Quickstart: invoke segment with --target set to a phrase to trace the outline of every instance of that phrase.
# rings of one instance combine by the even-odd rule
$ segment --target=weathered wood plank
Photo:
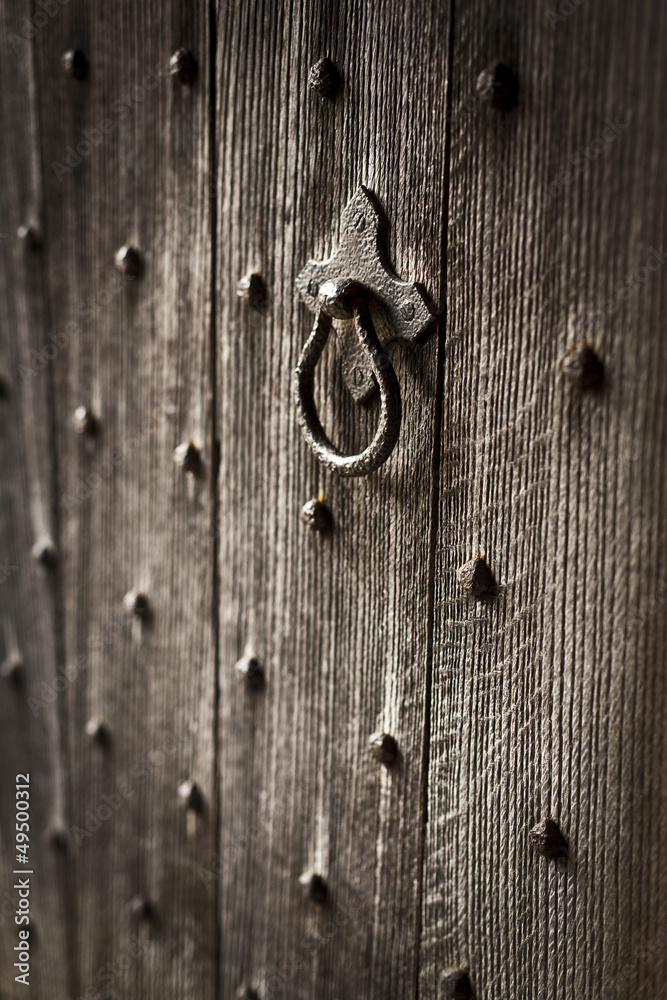
[[[0,558],[17,567],[0,586],[0,653],[25,660],[25,688],[6,687],[0,709],[2,732],[0,894],[9,890],[14,774],[29,767],[36,783],[33,846],[37,863],[35,995],[230,996],[245,982],[266,996],[440,997],[443,967],[465,965],[479,998],[661,995],[667,965],[660,832],[667,818],[660,787],[665,768],[665,400],[664,137],[660,100],[667,18],[656,0],[625,6],[574,5],[566,17],[528,5],[473,5],[452,11],[444,5],[220,3],[212,43],[206,5],[118,3],[101,7],[72,0],[26,33],[17,4],[0,11],[7,53],[0,69],[0,119],[13,139],[0,150],[0,366],[8,375],[1,417]],[[323,472],[301,439],[291,400],[291,374],[313,320],[296,296],[294,279],[308,257],[326,258],[336,246],[341,210],[361,182],[374,192],[390,217],[389,255],[401,276],[420,280],[447,305],[441,334],[415,350],[392,350],[403,394],[404,422],[398,449],[379,474],[345,482]],[[351,402],[331,347],[319,371],[319,405],[334,438],[354,452],[370,438],[378,415]],[[477,104],[476,74],[499,54],[520,72],[520,105],[505,115]],[[603,390],[578,394],[562,378],[562,359],[571,346],[588,338],[606,364]],[[455,569],[481,552],[500,583],[496,598],[476,603],[462,596]],[[545,814],[556,817],[569,841],[567,859],[551,864],[531,852],[527,831]],[[338,97],[324,101],[306,87],[309,67],[329,54],[343,76]],[[385,771],[367,755],[368,735],[379,728],[393,733],[402,752],[399,766]],[[198,81],[186,87],[165,72],[170,54],[183,43],[198,57]],[[333,531],[320,537],[299,519],[303,502],[320,494],[333,514]],[[203,474],[192,479],[172,462],[173,448],[191,435],[203,448]],[[267,677],[264,691],[244,690],[233,666],[244,653],[257,656]],[[302,896],[297,879],[308,868],[325,876],[330,900],[322,909]],[[112,255],[126,241],[141,250],[142,275],[122,282]],[[262,274],[269,294],[259,309],[237,295],[237,281],[250,270]],[[1,996],[15,997],[11,933],[0,934]],[[73,46],[85,51],[90,68],[85,82],[64,75],[59,54]],[[39,568],[28,555],[33,542],[48,535],[59,553],[58,568]],[[142,622],[125,614],[122,595],[132,587],[147,591],[151,610]],[[203,814],[185,813],[176,790],[188,778],[203,789]],[[42,227],[44,247],[32,255],[13,235],[25,221]],[[97,435],[75,435],[71,417],[82,403],[98,416]],[[48,826],[70,830],[63,855],[41,839]],[[108,746],[90,741],[85,724],[99,716],[109,729]],[[151,901],[154,920],[138,920],[130,904],[137,894]]]
[[[361,182],[375,192],[391,221],[390,256],[400,277],[422,280],[435,298],[440,287],[445,145],[432,128],[445,117],[448,17],[447,6],[253,3],[218,5],[218,38],[220,203],[218,241],[220,492],[220,769],[222,810],[220,855],[222,996],[229,996],[245,981],[265,996],[402,997],[414,994],[420,865],[420,798],[429,599],[428,577],[433,429],[437,390],[437,337],[417,350],[394,353],[404,404],[404,420],[398,449],[382,469],[367,479],[345,482],[323,471],[302,441],[291,400],[291,375],[313,321],[295,292],[295,277],[309,258],[324,259],[336,246],[340,213]],[[351,451],[370,439],[378,415],[356,407],[345,388],[332,350],[317,375],[325,427]],[[335,100],[324,100],[308,89],[308,69],[325,55],[339,68],[343,85]],[[380,728],[395,735],[403,757],[395,770],[386,772],[367,755],[368,737]],[[322,493],[335,525],[329,536],[313,535],[300,518],[301,505]],[[237,281],[248,271],[260,272],[268,287],[268,306],[255,312],[236,296]],[[255,654],[266,670],[266,689],[258,694],[244,691],[233,666],[245,652]],[[330,905],[320,908],[300,894],[299,875],[309,868],[323,874],[330,891]]]
[[[423,997],[440,997],[439,974],[446,965],[468,965],[475,994],[488,1000],[663,995],[665,975],[665,880],[659,834],[664,825],[665,724],[665,473],[667,348],[663,333],[666,288],[663,252],[665,135],[660,104],[667,37],[664,5],[646,0],[640,4],[578,5],[562,20],[547,20],[548,5],[483,3],[457,8],[452,65],[452,144],[448,258],[448,321],[443,419],[427,841],[421,981]],[[519,106],[506,115],[472,103],[477,73],[498,55],[519,71]],[[565,382],[560,365],[567,350],[583,339],[593,341],[605,363],[603,390],[578,394]],[[487,603],[466,599],[456,581],[456,567],[479,553],[488,558],[501,592]],[[527,831],[548,814],[557,819],[569,843],[569,859],[551,864],[531,851]]]
[[[74,997],[89,991],[131,996],[212,996],[215,989],[215,911],[197,874],[200,856],[208,856],[215,842],[214,726],[215,648],[212,612],[213,553],[209,538],[213,521],[210,331],[211,208],[207,195],[210,121],[208,16],[205,6],[179,3],[93,5],[72,0],[35,37],[46,213],[45,245],[52,330],[65,332],[66,343],[51,364],[55,383],[55,445],[58,458],[61,571],[66,663],[80,664],[67,690],[70,836],[66,864],[77,911],[76,931],[68,943],[75,962],[70,988]],[[173,463],[173,449],[190,436],[203,448],[203,474],[192,479]],[[169,57],[182,44],[194,52],[200,68],[192,87],[168,75]],[[140,275],[124,282],[114,268],[114,252],[125,243],[137,246],[143,263]],[[200,785],[206,806],[201,818],[185,811],[177,789],[188,778]],[[73,79],[60,69],[61,52],[82,49],[90,65],[86,80]],[[129,618],[122,599],[133,587],[148,594],[150,612],[143,621]],[[99,423],[97,435],[76,435],[71,420],[78,405],[91,406]],[[99,746],[85,732],[86,723],[97,717],[109,728],[109,746]],[[143,921],[131,908],[136,895],[149,900],[155,918]]]
[[[68,995],[66,934],[69,910],[59,854],[42,838],[47,828],[62,828],[66,809],[65,776],[61,751],[63,716],[61,712],[42,713],[39,705],[46,692],[53,696],[60,650],[59,609],[57,570],[39,565],[30,555],[34,543],[55,537],[55,474],[52,441],[51,385],[48,372],[39,384],[22,376],[22,367],[40,363],[50,327],[42,255],[17,236],[17,228],[30,224],[37,232],[42,226],[42,194],[39,164],[39,126],[34,87],[33,55],[30,43],[18,33],[25,11],[22,4],[11,2],[0,8],[0,36],[3,50],[0,65],[0,115],[5,137],[0,149],[0,439],[0,663],[22,662],[20,683],[3,675],[0,703],[0,991],[5,999],[26,996],[26,985],[15,982],[19,925],[14,924],[18,902],[16,869],[30,871],[30,953],[32,957],[29,989],[36,995],[46,981],[57,995]],[[16,848],[16,775],[30,773],[29,866],[18,863]]]

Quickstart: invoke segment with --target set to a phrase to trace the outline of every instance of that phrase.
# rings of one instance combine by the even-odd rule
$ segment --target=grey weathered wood
[[[53,433],[57,458],[61,602],[64,624],[63,662],[84,661],[61,699],[67,711],[68,854],[62,863],[77,921],[68,939],[71,973],[67,989],[73,997],[94,989],[116,995],[211,996],[215,989],[215,911],[197,874],[199,861],[215,844],[213,550],[209,537],[213,520],[211,416],[210,312],[211,210],[206,194],[209,149],[208,12],[175,2],[147,7],[121,2],[103,10],[72,0],[36,34],[34,44],[45,210],[45,247],[51,332],[76,326],[48,370],[34,378],[35,392],[54,381]],[[170,54],[183,43],[195,52],[201,68],[196,84],[188,89],[167,74]],[[173,448],[190,435],[203,447],[204,475],[190,480],[172,461]],[[123,288],[114,267],[114,251],[125,242],[137,245],[143,257],[143,274]],[[192,822],[178,797],[178,786],[188,777],[202,786],[206,814]],[[84,50],[91,70],[85,83],[69,77],[60,68],[60,52],[73,47]],[[123,595],[133,586],[147,592],[152,610],[148,622],[131,621],[123,609]],[[79,404],[91,405],[99,417],[99,433],[92,439],[73,433],[72,415]],[[91,130],[93,145],[69,173],[53,169],[85,136]],[[83,730],[91,717],[102,717],[112,737],[107,750],[94,744]],[[139,893],[155,907],[155,925],[135,919],[130,902]],[[36,958],[35,979],[44,991],[43,969]],[[132,936],[139,938],[140,957],[132,956]]]
[[[665,266],[641,273],[632,291],[626,281],[664,241],[666,139],[658,95],[664,89],[665,5],[647,0],[639,4],[579,5],[551,30],[547,5],[482,3],[457,7],[452,64],[452,138],[447,290],[448,316],[436,577],[436,602],[421,979],[423,997],[439,997],[438,974],[448,964],[468,965],[476,995],[486,1000],[663,995],[667,959],[665,882],[660,833],[665,824],[665,534],[664,530],[666,417]],[[471,103],[477,72],[498,55],[517,68],[522,86],[518,108],[505,116]],[[606,376],[603,391],[578,394],[564,380],[560,365],[569,348],[590,339],[604,359]],[[499,581],[499,598],[486,602],[466,600],[456,582],[456,567],[479,553],[485,554]],[[558,820],[570,846],[567,862],[551,864],[531,851],[527,831],[547,814]],[[627,124],[614,139],[605,119]]]
[[[17,900],[12,870],[35,866],[39,874],[32,879],[32,954],[38,948],[43,975],[57,995],[67,995],[67,934],[69,910],[59,856],[40,839],[47,828],[62,826],[66,802],[66,779],[60,752],[64,717],[57,709],[46,714],[37,707],[45,690],[52,693],[61,646],[56,574],[38,565],[31,556],[32,545],[41,538],[54,538],[55,475],[52,444],[51,380],[46,372],[40,382],[22,378],[18,366],[29,363],[45,346],[49,322],[42,255],[29,251],[16,234],[20,225],[41,225],[42,193],[39,160],[38,112],[35,99],[33,54],[28,42],[9,44],[8,35],[23,14],[20,3],[9,3],[0,8],[0,34],[3,50],[0,66],[0,117],[7,140],[0,145],[0,188],[3,197],[0,218],[0,464],[0,662],[20,657],[23,676],[20,686],[1,679],[0,710],[0,958],[2,997],[12,998],[25,995],[25,987],[14,982],[18,926],[14,922]],[[31,866],[17,864],[15,846],[16,774],[30,773],[31,811]]]
[[[313,320],[296,293],[295,278],[309,257],[324,259],[335,247],[341,210],[361,182],[375,193],[391,221],[389,255],[400,278],[422,281],[435,299],[439,293],[445,165],[445,144],[432,128],[445,118],[448,12],[444,6],[282,4],[253,3],[219,5],[218,42],[220,200],[218,294],[220,473],[220,571],[221,995],[229,998],[241,982],[250,982],[262,996],[401,997],[414,993],[420,870],[420,790],[428,635],[431,478],[437,387],[437,336],[413,352],[394,352],[405,412],[399,446],[383,468],[368,478],[347,482],[322,471],[301,438],[291,398],[291,375]],[[320,411],[333,439],[355,450],[370,440],[377,417],[354,404],[330,350],[319,375]],[[342,88],[334,101],[321,99],[306,85],[311,64],[328,55],[341,72]],[[369,734],[384,727],[397,738],[403,758],[394,772],[383,771],[367,754]],[[254,312],[236,297],[236,281],[250,269],[262,274],[270,300],[264,312]],[[259,695],[241,689],[233,664],[248,649],[265,665],[267,686]],[[321,492],[334,518],[331,536],[314,536],[300,518],[301,506]],[[299,875],[314,867],[331,887],[330,907],[319,908],[300,894]]]
[[[27,687],[1,692],[0,895],[11,886],[13,778],[24,767],[34,774],[37,949],[33,957],[33,996],[232,997],[243,983],[268,997],[440,997],[443,968],[465,965],[479,1000],[662,995],[667,959],[660,831],[665,825],[665,531],[665,267],[637,272],[663,243],[665,142],[661,106],[666,15],[657,1],[577,5],[560,21],[530,4],[287,4],[280,1],[92,5],[70,0],[21,41],[24,12],[13,1],[1,10],[0,120],[9,139],[0,150],[0,366],[8,375],[1,406],[0,556],[19,568],[0,586],[0,654],[23,654]],[[290,396],[292,371],[313,322],[294,285],[307,258],[323,259],[335,249],[341,210],[361,182],[376,195],[390,221],[388,256],[400,277],[420,281],[443,308],[439,329],[418,348],[390,347],[405,403],[400,443],[385,467],[368,479],[341,481],[320,468],[301,438]],[[318,405],[333,439],[354,452],[371,439],[378,411],[352,402],[331,344],[319,373]],[[476,74],[498,56],[518,69],[520,105],[504,115],[477,104]],[[587,338],[598,347],[607,373],[601,392],[578,394],[564,382],[560,364],[569,347]],[[486,555],[499,583],[497,597],[476,603],[462,596],[455,570],[477,553]],[[569,842],[567,860],[551,864],[531,851],[527,831],[546,814],[557,818]],[[334,101],[308,90],[308,68],[326,54],[338,65],[343,85]],[[200,72],[192,89],[165,75],[168,58],[182,44],[194,51]],[[397,737],[401,761],[386,771],[367,754],[368,736],[380,728]],[[173,448],[191,435],[203,448],[203,475],[191,480],[172,461]],[[123,287],[113,265],[113,251],[128,241],[143,254],[143,274]],[[302,504],[320,494],[333,514],[333,532],[316,535],[299,518]],[[0,925],[1,996],[20,997],[11,972],[13,927]],[[245,690],[233,666],[245,653],[257,656],[266,674],[264,691]],[[331,899],[322,909],[302,895],[298,879],[309,868],[325,876]],[[252,270],[261,274],[269,294],[259,310],[237,295],[238,278]],[[54,537],[60,562],[50,573],[34,564],[29,549],[42,533]],[[84,83],[63,74],[59,54],[74,46],[85,51],[91,69]],[[133,586],[149,593],[151,618],[142,624],[123,612],[123,594]],[[86,822],[125,781],[134,793],[85,837]],[[204,815],[186,814],[177,792],[187,778],[203,789]],[[43,229],[43,251],[29,255],[13,234],[27,220]],[[81,403],[100,417],[96,437],[76,436],[71,417]],[[112,740],[103,749],[83,731],[94,716],[105,720]],[[129,905],[137,894],[152,900],[156,920],[139,924]],[[48,825],[71,831],[63,856],[41,839]],[[70,171],[57,167],[90,129],[94,141]],[[33,353],[55,334],[58,347],[43,367]],[[136,932],[143,954],[116,969]],[[613,139],[605,119],[629,124]]]

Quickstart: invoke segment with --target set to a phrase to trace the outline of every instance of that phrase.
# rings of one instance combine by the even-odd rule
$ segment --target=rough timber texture
[[[42,278],[27,290],[18,248],[13,252],[23,310],[12,324],[13,363],[30,364],[29,346],[46,333],[31,295],[47,295],[49,332],[59,346],[43,371],[34,370],[15,394],[27,400],[15,433],[30,461],[22,468],[18,443],[12,472],[21,548],[29,547],[27,516],[57,514],[56,610],[63,629],[58,665],[70,679],[34,721],[22,705],[12,753],[21,762],[39,738],[65,776],[66,802],[61,806],[57,781],[42,801],[69,831],[67,853],[58,858],[59,873],[47,870],[41,839],[45,821],[36,822],[32,833],[39,879],[36,899],[59,888],[71,918],[56,977],[40,948],[33,960],[34,996],[212,996],[215,990],[215,911],[197,874],[199,857],[212,851],[215,836],[213,559],[210,538],[213,515],[211,426],[210,297],[208,16],[205,8],[175,3],[94,5],[71,0],[20,49],[34,61],[30,82],[8,84],[3,91],[31,95],[35,106],[19,125],[5,109],[5,126],[20,139],[28,122],[40,152],[34,167],[44,191]],[[30,603],[18,611],[18,633],[30,630],[43,662],[27,662],[31,695],[50,666],[45,632],[51,607],[35,570],[20,563]],[[196,53],[201,69],[196,85],[187,89],[166,74],[170,54],[183,43]],[[191,480],[173,463],[172,449],[190,435],[203,447],[204,474]],[[114,267],[114,250],[129,241],[144,255],[143,275],[124,285]],[[207,807],[199,819],[185,813],[176,790],[188,777],[200,784]],[[133,586],[147,591],[152,611],[147,622],[132,621],[123,610],[123,595]],[[84,50],[91,70],[85,83],[67,76],[60,68],[60,53],[72,47]],[[71,418],[78,404],[91,405],[99,417],[99,434],[91,438],[75,434]],[[83,730],[93,716],[104,720],[110,734],[109,747],[98,746]],[[130,908],[134,896],[145,895],[154,907],[154,922],[139,921]],[[51,953],[64,926],[54,913],[40,932]],[[27,190],[11,200],[13,212],[41,209],[41,198]],[[87,135],[92,144],[68,172],[56,169]],[[60,753],[53,736],[59,718],[67,722]],[[56,457],[57,498],[48,466]]]
[[[667,386],[664,95],[667,15],[658,0],[627,4],[431,3],[148,0],[21,5],[12,0],[0,10],[0,357],[0,658],[23,656],[25,687],[0,682],[0,997],[15,1000],[11,879],[15,774],[32,772],[35,890],[32,998],[233,999],[245,984],[263,1000],[442,998],[444,969],[463,965],[478,1000],[662,998],[667,970],[667,901],[663,860],[665,739]],[[336,248],[341,210],[361,183],[371,189],[389,219],[388,256],[400,278],[421,281],[442,309],[431,338],[415,349],[391,347],[405,407],[398,449],[377,474],[351,482],[323,472],[301,438],[291,397],[291,375],[313,320],[294,287],[308,258],[324,259]],[[372,437],[378,410],[352,402],[331,344],[318,372],[318,405],[333,439],[355,453]],[[500,57],[518,71],[521,95],[514,111],[498,112],[475,98],[477,73]],[[588,340],[605,363],[602,389],[579,392],[563,376],[562,359]],[[486,558],[498,585],[494,596],[474,601],[457,583],[457,569],[475,556]],[[528,831],[546,817],[556,820],[567,841],[565,857],[551,862],[534,851]],[[327,55],[341,74],[335,100],[308,89],[309,70]],[[193,51],[200,69],[193,87],[167,76],[169,56],[182,45]],[[172,461],[173,449],[191,436],[202,449],[202,475],[191,478]],[[143,274],[125,282],[113,267],[113,252],[125,242],[139,247]],[[383,730],[397,740],[399,760],[387,769],[368,753],[368,737]],[[332,530],[317,534],[300,518],[303,504],[319,496],[332,514]],[[76,47],[88,56],[87,81],[64,74],[59,55]],[[29,549],[47,534],[59,550],[57,568],[36,566]],[[309,870],[326,880],[326,905],[306,899],[298,878]],[[142,623],[124,613],[123,595],[145,589],[151,612]],[[82,403],[97,413],[98,434],[77,436],[71,418]],[[14,234],[26,222],[43,230],[43,249],[31,255]],[[202,790],[203,811],[186,811],[177,791],[189,779]],[[261,666],[265,685],[252,689],[234,665],[245,656]],[[267,295],[239,297],[239,278],[260,273]],[[97,717],[109,728],[106,747],[92,741],[84,728]],[[48,827],[68,832],[64,854],[43,840]],[[137,896],[150,900],[152,920],[132,911]]]
[[[362,182],[375,193],[392,224],[388,253],[400,278],[422,281],[435,299],[439,291],[446,182],[444,141],[426,141],[435,121],[445,122],[449,11],[445,5],[336,4],[220,3],[218,22],[219,255],[217,277],[221,462],[219,481],[220,553],[221,996],[230,997],[241,982],[250,982],[264,996],[386,997],[411,995],[416,975],[421,840],[420,791],[428,646],[430,513],[437,385],[437,335],[421,349],[395,354],[405,413],[399,445],[385,466],[368,478],[346,482],[322,470],[301,438],[291,397],[291,375],[314,320],[294,290],[296,277],[309,258],[324,259],[335,249],[341,211]],[[317,378],[324,427],[352,452],[370,440],[377,416],[354,405],[330,350]],[[309,68],[323,56],[331,57],[343,81],[336,101],[321,98],[308,87]],[[270,293],[266,310],[252,313],[235,295],[238,279],[250,269],[263,274]],[[248,649],[265,665],[266,689],[252,695],[239,686],[233,664]],[[368,755],[368,737],[383,728],[396,737],[402,757],[394,771],[385,770]],[[300,520],[301,505],[321,492],[334,517],[330,535],[316,535]],[[302,898],[298,878],[308,868],[323,874],[331,891],[325,908]]]
[[[42,197],[37,136],[33,54],[27,42],[15,48],[7,43],[6,36],[23,12],[14,1],[0,7],[2,51],[0,62],[0,116],[5,134],[13,139],[0,143],[0,374],[0,662],[21,658],[24,683],[18,686],[0,677],[0,969],[0,991],[4,999],[25,995],[26,987],[14,983],[14,947],[17,942],[15,877],[11,873],[17,868],[15,844],[16,775],[28,771],[31,776],[31,860],[39,870],[39,892],[33,893],[34,942],[38,941],[41,969],[54,994],[65,997],[68,989],[67,944],[68,903],[60,859],[40,841],[46,827],[62,825],[66,799],[66,778],[60,750],[64,717],[56,709],[42,718],[32,712],[26,700],[54,682],[60,649],[57,573],[38,566],[30,555],[34,543],[41,537],[56,537],[51,383],[47,372],[40,382],[22,380],[17,367],[44,347],[49,326],[43,257],[39,252],[30,252],[15,235],[20,225],[41,223]]]
[[[650,253],[664,248],[666,139],[663,114],[655,97],[664,91],[667,18],[664,4],[653,2],[579,5],[551,27],[545,4],[457,4],[454,22],[447,295],[448,313],[435,600],[433,685],[421,967],[422,997],[439,998],[438,977],[443,965],[466,965],[477,997],[489,1000],[638,996],[663,997],[667,965],[667,901],[661,833],[667,821],[664,785],[667,762],[665,661],[667,577],[666,496],[667,258]],[[519,72],[519,106],[506,116],[469,103],[478,71],[499,55]],[[589,339],[605,362],[602,391],[577,393],[562,376],[561,364],[569,349]],[[499,597],[481,603],[466,598],[456,583],[456,567],[477,554],[486,556],[499,584]],[[570,846],[566,860],[550,863],[531,850],[529,829],[548,815],[557,820]]]

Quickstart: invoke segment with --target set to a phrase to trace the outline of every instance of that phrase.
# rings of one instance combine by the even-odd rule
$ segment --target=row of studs
[[[476,87],[477,98],[498,110],[507,111],[515,104],[518,90],[516,77],[505,65],[496,62],[479,75]],[[600,387],[603,375],[601,362],[590,345],[582,345],[568,355],[563,362],[564,374],[573,385],[582,390]],[[478,557],[464,564],[456,573],[459,583],[467,596],[478,599],[495,592],[495,580],[485,559]],[[551,819],[545,819],[530,831],[530,838],[536,849],[547,858],[556,858],[565,853],[565,842],[556,823]],[[332,61],[324,57],[310,69],[308,84],[322,98],[333,99],[339,89],[340,77]],[[391,768],[398,756],[398,747],[392,735],[381,732],[370,735],[369,752],[381,764]],[[441,982],[446,995],[457,1000],[467,1000],[472,994],[467,974],[462,969],[448,969],[443,972]],[[261,309],[266,300],[266,289],[260,274],[245,275],[239,282],[237,292],[252,308]],[[197,64],[192,53],[182,47],[170,58],[170,74],[190,86],[196,78]],[[302,508],[302,517],[312,530],[321,533],[329,531],[332,524],[331,514],[321,500],[311,500]],[[114,264],[123,275],[134,279],[142,273],[142,258],[137,248],[127,245],[116,250]],[[260,690],[264,685],[264,672],[256,657],[244,657],[235,665],[238,675],[250,690]],[[175,448],[174,461],[187,473],[198,475],[201,469],[200,451],[191,440]],[[88,61],[80,50],[70,50],[61,57],[62,69],[78,81],[88,78]],[[326,882],[317,872],[306,872],[299,879],[302,888],[314,902],[325,903],[328,897]],[[74,428],[80,434],[94,435],[99,424],[95,414],[85,406],[79,406],[74,413]],[[196,783],[188,781],[179,786],[178,794],[190,810],[199,814],[203,807],[202,793]],[[130,614],[140,617],[149,614],[149,602],[145,594],[132,590],[125,595],[124,606]],[[109,731],[103,722],[93,719],[86,724],[86,733],[102,746],[109,743]],[[34,226],[21,226],[17,234],[29,250],[41,249],[41,236]],[[55,563],[55,551],[49,543],[38,542],[32,550],[37,561],[49,566]],[[22,663],[15,657],[0,665],[0,675],[16,682],[20,680]],[[133,912],[142,919],[151,919],[153,912],[152,904],[141,896],[132,902]],[[49,838],[55,846],[65,846],[65,841],[61,831],[49,831]],[[248,999],[257,995],[247,987],[240,992]]]
[[[478,99],[501,111],[509,111],[516,102],[518,91],[518,79],[507,66],[498,62],[486,68],[477,78],[476,91]],[[590,345],[584,343],[568,354],[563,362],[564,375],[573,386],[579,390],[598,389],[604,380],[602,363]],[[460,567],[457,573],[458,582],[468,597],[478,599],[496,593],[496,584],[491,569],[483,558],[477,556]],[[556,822],[551,817],[543,820],[530,830],[530,840],[537,851],[550,860],[564,856],[567,852],[566,843]],[[447,968],[441,975],[441,985],[444,995],[452,1000],[471,1000],[472,988],[467,972],[459,968]],[[311,69],[309,84],[324,97],[334,97],[339,85],[339,77],[335,67],[328,59],[323,59]],[[329,530],[332,522],[330,513],[320,500],[312,500],[303,507],[302,516],[313,530],[324,532]],[[395,749],[396,743],[386,734],[375,734],[376,738],[391,740]]]

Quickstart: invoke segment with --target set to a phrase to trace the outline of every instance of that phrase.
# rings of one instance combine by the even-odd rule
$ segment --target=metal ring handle
[[[368,293],[354,282],[327,282],[320,290],[319,301],[320,307],[313,330],[304,347],[294,374],[294,393],[298,416],[305,439],[317,457],[326,467],[342,476],[355,477],[370,474],[386,461],[397,443],[401,422],[401,404],[399,384],[392,365],[377,336],[366,300]],[[353,319],[359,342],[366,354],[380,391],[381,405],[379,424],[373,440],[365,450],[357,455],[345,456],[333,445],[327,436],[318,417],[314,396],[314,380],[315,370],[331,332],[332,317]]]

